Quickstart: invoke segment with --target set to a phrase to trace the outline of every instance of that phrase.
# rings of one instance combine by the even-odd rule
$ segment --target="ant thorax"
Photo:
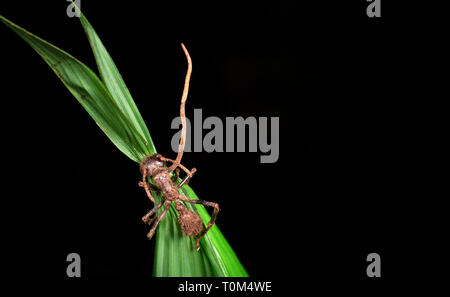
[[[154,175],[152,177],[153,180],[161,191],[165,194],[167,199],[170,200],[177,200],[179,194],[177,189],[174,185],[166,168],[161,168],[160,170],[156,170]]]

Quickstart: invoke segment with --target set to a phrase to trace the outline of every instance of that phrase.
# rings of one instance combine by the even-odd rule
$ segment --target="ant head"
[[[144,173],[144,168],[146,169],[147,173],[148,176],[152,176],[155,172],[158,169],[162,168],[166,166],[166,162],[162,160],[161,155],[159,154],[154,154],[147,157],[141,161],[140,167],[141,173]]]

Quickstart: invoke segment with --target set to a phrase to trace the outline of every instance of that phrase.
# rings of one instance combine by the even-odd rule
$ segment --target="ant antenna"
[[[169,172],[173,171],[180,163],[183,155],[185,143],[186,133],[186,124],[185,105],[188,95],[190,78],[192,70],[192,62],[189,54],[186,48],[182,42],[181,44],[182,48],[186,56],[188,64],[188,68],[187,73],[185,79],[184,89],[182,95],[180,109],[180,117],[182,121],[182,130],[177,157],[175,161],[168,169]]]

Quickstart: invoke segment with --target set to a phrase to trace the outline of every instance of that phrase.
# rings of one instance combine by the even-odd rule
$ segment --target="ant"
[[[192,70],[192,62],[189,54],[183,43],[181,45],[188,62],[188,68],[185,80],[184,90],[183,90],[180,108],[180,116],[182,120],[182,131],[176,160],[172,160],[164,157],[159,154],[155,154],[145,157],[140,163],[140,170],[142,174],[142,181],[139,182],[139,186],[144,187],[147,195],[152,202],[156,205],[142,218],[143,222],[149,225],[154,224],[147,235],[150,240],[152,238],[159,224],[165,216],[173,202],[178,213],[178,221],[182,230],[187,236],[191,236],[196,238],[195,248],[199,251],[199,241],[215,223],[216,218],[219,211],[219,206],[217,203],[200,200],[190,199],[179,193],[178,189],[189,182],[196,170],[195,167],[190,171],[180,163],[184,150],[186,131],[185,103],[187,99],[190,78]],[[182,202],[197,204],[213,207],[214,211],[205,229],[202,220],[195,212],[188,210]],[[153,190],[162,192],[162,200],[157,205],[150,191]],[[186,172],[187,176],[176,186],[175,183],[179,176],[179,168]],[[156,213],[163,205],[164,207],[160,217]],[[147,180],[148,177],[152,179],[157,186],[150,184]],[[173,181],[169,174],[175,170]],[[165,162],[171,162],[172,164],[168,169]]]

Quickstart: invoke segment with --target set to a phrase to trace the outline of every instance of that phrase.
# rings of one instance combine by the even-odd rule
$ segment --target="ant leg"
[[[147,183],[147,184],[149,188],[150,191],[156,191],[158,195],[159,195],[161,191],[157,186],[152,184],[148,182]],[[141,181],[138,183],[139,187],[143,187],[145,188],[144,182]]]
[[[214,209],[213,213],[209,222],[208,223],[206,228],[204,228],[202,232],[198,235],[197,236],[195,247],[197,251],[199,248],[199,244],[200,240],[209,230],[215,223],[217,216],[217,215],[220,210],[218,203],[200,200],[190,199],[181,195],[180,196],[181,200],[193,204],[201,204],[207,206],[213,207]]]
[[[185,166],[181,165],[183,164],[178,163],[177,166],[181,168],[184,171],[190,176],[192,176],[191,170],[190,172]],[[169,159],[164,157],[161,157],[161,160],[164,161],[172,162],[174,165],[176,162],[176,160]]]
[[[188,176],[177,186],[177,188],[181,188],[181,187],[189,182],[195,172],[197,171],[196,168],[194,168],[190,171],[184,166],[181,164],[177,164],[176,171],[178,168],[178,167],[180,168],[187,173]],[[175,164],[176,161],[174,160],[163,157],[161,157],[161,160],[171,162]],[[177,173],[176,172],[178,178],[178,171]]]
[[[151,225],[151,224],[157,217],[157,216],[155,213],[150,219],[149,217],[146,223],[146,224]]]
[[[214,207],[214,210],[212,215],[210,221],[205,229],[197,236],[196,243],[195,248],[196,246],[196,250],[199,250],[199,243],[201,239],[209,230],[215,223],[217,216],[217,215],[220,210],[219,205],[216,203],[209,202],[203,201],[205,202],[200,204],[202,204]]]
[[[144,170],[142,179],[142,183],[145,190],[147,194],[147,195],[151,201],[155,204],[156,203],[154,198],[153,197],[150,192],[148,183],[146,179],[147,177],[147,171],[145,167]]]
[[[178,167],[175,169],[175,174],[172,178],[173,183],[174,183],[178,180],[180,171]]]
[[[156,230],[156,229],[163,218],[164,218],[168,211],[172,202],[173,201],[165,201],[164,208],[163,212],[161,214],[156,221],[147,235],[148,239],[151,239],[153,236]]]
[[[145,223],[150,225],[154,218],[150,218],[151,216],[155,214],[157,210],[161,208],[162,204],[162,201],[161,201],[154,207],[144,216],[142,217],[142,221]]]
[[[187,175],[183,181],[177,186],[178,189],[185,185],[186,184],[188,184],[193,175],[196,171],[196,168],[193,168],[191,171],[192,176],[191,174],[191,176]]]

